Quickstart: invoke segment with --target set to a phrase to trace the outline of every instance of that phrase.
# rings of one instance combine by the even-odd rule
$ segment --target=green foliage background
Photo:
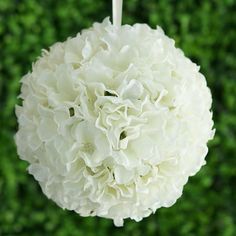
[[[213,106],[215,125],[217,130],[215,138],[210,144],[210,151],[207,157],[207,164],[196,176],[192,177],[184,189],[183,197],[179,199],[173,207],[160,209],[153,215],[138,223],[126,219],[124,228],[115,228],[110,220],[95,218],[83,218],[72,212],[62,210],[44,196],[37,183],[26,171],[27,164],[17,157],[13,136],[17,128],[16,118],[14,114],[14,106],[17,102],[17,96],[19,92],[19,79],[30,69],[32,61],[36,60],[42,48],[47,48],[56,41],[63,41],[69,36],[73,36],[83,28],[89,27],[95,21],[101,21],[105,17],[111,14],[111,1],[100,0],[0,0],[0,235],[28,235],[89,236],[121,235],[142,236],[174,235],[189,236],[197,235],[236,236],[236,95],[236,0],[175,0],[124,0],[123,22],[130,24],[137,22],[148,23],[153,27],[157,24],[163,27],[167,35],[174,38],[178,47],[182,48],[186,55],[201,66],[201,71],[205,74],[214,99]]]

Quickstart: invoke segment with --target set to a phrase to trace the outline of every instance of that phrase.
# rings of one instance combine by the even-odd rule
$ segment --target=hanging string
[[[123,0],[112,0],[112,5],[113,21],[113,25],[118,28],[119,27],[121,26],[122,22],[122,10]]]

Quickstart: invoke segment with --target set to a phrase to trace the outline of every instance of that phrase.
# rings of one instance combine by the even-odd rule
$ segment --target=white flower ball
[[[83,216],[98,216],[113,219],[116,226],[123,226],[123,219],[130,218],[138,221],[154,212],[159,208],[172,206],[180,196],[189,176],[195,175],[205,163],[204,159],[208,151],[207,143],[214,135],[211,107],[212,99],[204,77],[199,71],[199,67],[184,56],[183,51],[174,47],[174,40],[167,37],[159,27],[152,29],[147,24],[124,25],[118,29],[111,24],[108,18],[101,23],[95,23],[92,28],[83,31],[75,37],[53,45],[49,51],[44,50],[41,57],[33,64],[32,72],[23,77],[20,97],[24,105],[15,107],[20,129],[15,136],[19,157],[29,163],[29,171],[39,183],[45,195],[64,209],[72,210]]]

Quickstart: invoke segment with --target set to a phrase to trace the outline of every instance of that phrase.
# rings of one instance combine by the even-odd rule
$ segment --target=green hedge
[[[139,223],[127,220],[123,228],[114,228],[111,221],[98,218],[83,218],[72,212],[62,210],[44,196],[37,183],[26,171],[27,164],[17,157],[13,137],[17,127],[14,109],[19,91],[19,80],[30,68],[32,63],[40,53],[41,48],[47,48],[56,41],[63,41],[69,36],[73,36],[83,28],[91,26],[92,22],[99,21],[111,14],[111,1],[100,0],[0,0],[0,148],[0,235],[22,235],[26,236],[49,235],[103,236],[108,235],[156,236],[160,235],[189,236],[197,235],[236,236],[236,230],[236,64],[236,0],[185,0],[180,1],[168,0],[124,0],[123,22],[131,24],[138,22],[144,22],[150,24],[153,28],[157,24],[161,25],[167,34],[175,39],[177,46],[182,48],[187,56],[202,66],[201,70],[206,76],[214,98],[213,106],[215,125],[217,132],[214,140],[210,144],[210,151],[207,157],[207,164],[196,176],[191,178],[184,190],[184,194],[173,207],[160,209],[157,213]]]

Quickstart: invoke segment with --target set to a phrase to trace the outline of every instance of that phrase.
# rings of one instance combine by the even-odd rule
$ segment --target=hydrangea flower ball
[[[28,170],[39,183],[45,195],[64,209],[72,210],[83,216],[98,216],[113,219],[116,226],[123,226],[123,220],[129,218],[139,221],[162,207],[171,207],[181,195],[183,188],[189,177],[197,173],[205,161],[205,157],[208,151],[207,143],[214,135],[211,107],[212,99],[204,77],[199,71],[199,67],[184,56],[183,51],[174,47],[174,40],[167,37],[159,27],[152,29],[147,24],[124,25],[119,28],[114,27],[107,18],[101,23],[94,23],[92,28],[84,30],[74,38],[68,38],[65,42],[53,44],[49,51],[43,50],[42,55],[33,65],[32,71],[23,77],[21,91],[22,106],[16,107],[19,129],[15,137],[18,153],[21,159],[26,160],[29,164]]]

